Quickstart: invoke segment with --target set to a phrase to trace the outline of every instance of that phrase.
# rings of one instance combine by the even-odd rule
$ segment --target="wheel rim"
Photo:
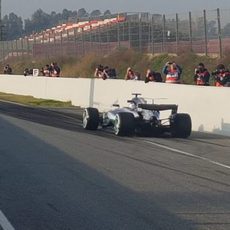
[[[114,122],[114,131],[115,135],[118,135],[120,132],[120,119],[118,115],[117,114]]]
[[[84,111],[83,116],[83,128],[86,128],[88,124],[88,118],[87,111]]]

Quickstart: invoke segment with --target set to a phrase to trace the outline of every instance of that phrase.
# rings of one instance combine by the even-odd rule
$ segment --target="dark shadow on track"
[[[0,166],[1,178],[0,189],[1,193],[0,198],[1,209],[5,211],[16,229],[31,229],[35,230],[46,229],[50,229],[61,230],[66,229],[79,230],[83,229],[106,230],[128,229],[137,230],[143,229],[148,230],[156,229],[173,230],[194,230],[198,229],[192,222],[184,219],[169,211],[154,199],[156,194],[147,195],[144,193],[135,191],[126,187],[80,161],[63,151],[49,144],[0,118],[2,125],[2,129],[0,130],[2,145],[0,155]]]
[[[71,131],[74,131],[111,138],[121,138],[114,135],[109,129],[104,132],[104,130],[90,131],[84,130],[82,127],[82,109],[78,107],[68,108],[46,108],[27,106],[22,105],[3,101],[0,101],[0,113],[13,117],[29,121],[49,126],[63,129]],[[219,135],[209,134],[204,134],[200,132],[193,132],[192,135],[187,139],[189,140],[207,143],[212,144],[211,142],[208,142],[208,140],[217,139],[229,139],[229,137]],[[159,138],[173,139],[168,133],[161,135],[160,134]]]

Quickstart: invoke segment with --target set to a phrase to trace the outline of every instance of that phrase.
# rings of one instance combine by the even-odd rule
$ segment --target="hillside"
[[[228,68],[230,63],[230,57],[226,57],[221,60],[217,58],[206,57],[204,56],[199,56],[193,53],[183,53],[178,56],[166,54],[153,56],[151,55],[141,54],[132,50],[124,49],[114,51],[114,52],[109,55],[105,56],[101,56],[93,54],[87,54],[84,58],[80,59],[68,58],[62,58],[60,57],[55,60],[47,59],[36,59],[36,60],[25,58],[14,58],[7,61],[13,68],[13,74],[23,74],[24,68],[37,68],[41,69],[45,65],[55,61],[58,63],[61,68],[63,77],[92,77],[95,69],[98,64],[107,65],[116,68],[118,74],[118,78],[124,78],[127,67],[132,67],[136,71],[141,73],[142,78],[144,78],[146,70],[150,68],[156,71],[161,71],[162,68],[167,61],[174,61],[178,64],[183,68],[183,80],[185,84],[193,84],[193,79],[194,69],[198,63],[203,62],[210,71],[213,71],[218,63],[224,63]],[[3,66],[7,63],[1,63],[3,70]]]

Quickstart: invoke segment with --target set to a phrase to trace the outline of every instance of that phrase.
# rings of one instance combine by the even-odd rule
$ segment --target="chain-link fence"
[[[184,13],[184,14],[174,14],[167,15],[143,13],[123,13],[102,18],[85,19],[77,22],[72,21],[53,28],[48,29],[38,34],[35,34],[12,41],[2,41],[0,44],[0,55],[1,61],[15,55],[17,57],[24,56],[43,57],[47,58],[56,56],[68,56],[81,57],[89,53],[106,54],[118,48],[122,47],[131,48],[140,52],[156,54],[163,53],[173,53],[178,54],[182,52],[192,51],[199,54],[223,56],[228,53],[230,45],[230,10],[223,10],[215,9],[217,10]]]

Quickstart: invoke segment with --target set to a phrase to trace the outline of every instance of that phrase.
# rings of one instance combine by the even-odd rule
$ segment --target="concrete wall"
[[[230,105],[228,102],[230,98],[230,88],[205,87],[201,87],[189,85],[175,85],[160,83],[150,83],[146,84],[142,81],[107,80],[105,81],[99,79],[59,78],[12,76],[0,75],[0,91],[2,92],[33,96],[38,98],[62,100],[63,101],[72,101],[73,105],[76,105],[84,107],[89,105],[97,107],[102,111],[110,108],[113,103],[118,103],[122,106],[127,105],[126,101],[130,98],[132,93],[142,93],[143,97],[148,98],[153,98],[156,103],[171,103],[179,105],[179,112],[189,113],[192,118],[194,131],[208,132],[226,135],[230,135]]]
[[[50,99],[65,101],[71,101],[75,105],[80,105],[84,106],[89,104],[89,99],[90,93],[89,95],[91,81],[87,79],[71,78],[58,78],[40,77],[12,75],[8,76],[4,75],[0,75],[0,92],[12,93],[22,95],[29,95],[33,96],[37,98]]]

